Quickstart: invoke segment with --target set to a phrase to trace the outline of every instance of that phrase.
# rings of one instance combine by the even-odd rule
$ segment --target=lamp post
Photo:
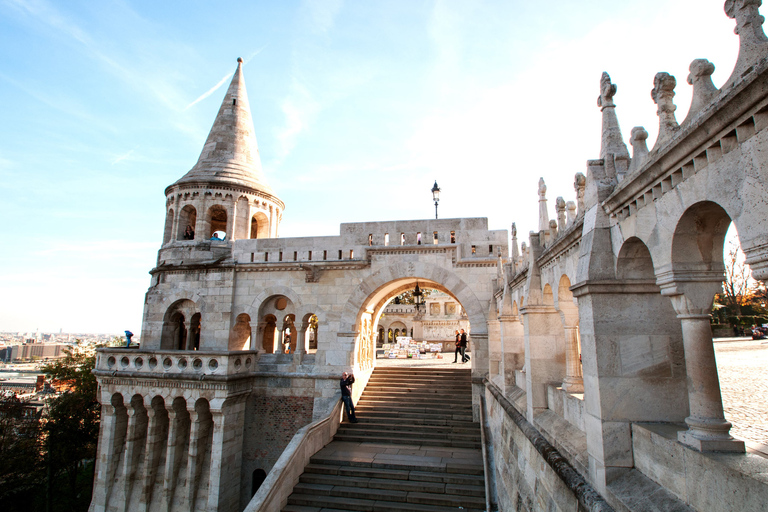
[[[437,182],[435,181],[433,186],[431,190],[432,193],[435,206],[435,218],[438,219],[438,205],[440,192],[440,188],[438,186]]]
[[[417,282],[415,289],[412,295],[413,295],[414,302],[417,310],[417,312],[419,312],[424,303],[423,302],[423,294],[420,289]]]

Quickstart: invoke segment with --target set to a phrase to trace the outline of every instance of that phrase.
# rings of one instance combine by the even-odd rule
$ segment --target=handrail
[[[279,512],[284,505],[312,456],[332,439],[338,429],[342,413],[342,402],[338,401],[329,416],[328,416],[299,429],[279,458],[256,493],[246,507],[244,512]],[[316,439],[322,442],[313,443]],[[312,445],[318,447],[313,449]]]
[[[488,456],[487,447],[486,422],[485,409],[486,403],[484,393],[481,393],[479,397],[480,401],[479,411],[481,431],[481,443],[484,472],[484,481],[486,501],[486,512],[492,512],[496,509],[491,494],[490,480],[491,476],[490,467],[490,461]]]

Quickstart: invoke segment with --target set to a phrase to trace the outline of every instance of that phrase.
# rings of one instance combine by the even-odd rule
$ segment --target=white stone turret
[[[276,196],[264,177],[242,70],[243,60],[238,58],[238,65],[198,160],[189,172],[166,189],[167,213],[163,246],[174,245],[179,242],[186,243],[190,240],[197,242],[208,241],[214,233],[225,233],[224,241],[258,238],[272,238],[278,236],[278,227],[285,204]]]

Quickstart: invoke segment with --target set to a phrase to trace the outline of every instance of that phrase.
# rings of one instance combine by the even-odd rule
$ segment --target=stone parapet
[[[94,372],[96,375],[159,378],[179,378],[216,380],[241,375],[252,375],[256,367],[257,351],[198,351],[122,349],[112,348],[99,348],[97,352],[97,359]]]

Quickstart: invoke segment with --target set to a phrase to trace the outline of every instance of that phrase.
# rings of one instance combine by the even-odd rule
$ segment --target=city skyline
[[[140,332],[143,300],[162,237],[165,188],[194,166],[239,57],[245,59],[244,72],[267,181],[286,204],[280,236],[336,235],[341,222],[429,218],[434,214],[430,190],[435,179],[441,187],[440,218],[488,216],[491,229],[507,229],[516,221],[520,242],[537,226],[537,210],[531,207],[540,175],[547,182],[550,216],[557,196],[573,200],[573,175],[599,154],[600,112],[595,103],[601,71],[608,71],[618,87],[615,103],[625,142],[636,124],[647,128],[650,148],[658,130],[656,107],[649,95],[655,72],[666,71],[676,76],[677,120],[682,122],[690,104],[688,65],[694,58],[707,58],[717,66],[712,79],[718,87],[730,76],[739,42],[719,0],[648,1],[640,5],[554,1],[546,9],[524,2],[451,3],[242,2],[222,7],[202,4],[157,5],[147,2],[56,3],[43,1],[0,0],[3,69],[0,73],[0,104],[6,121],[0,129],[0,186],[5,196],[0,211],[14,226],[2,254],[0,331]]]

